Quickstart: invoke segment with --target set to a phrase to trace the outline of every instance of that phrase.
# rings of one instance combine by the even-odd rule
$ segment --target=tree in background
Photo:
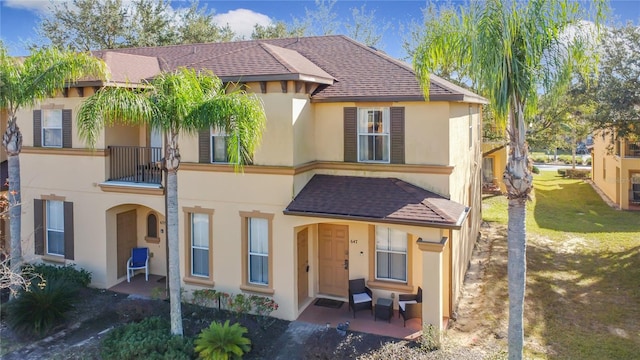
[[[638,139],[640,135],[640,28],[636,27],[629,23],[624,26],[613,28],[607,28],[599,47],[601,59],[595,90],[595,99],[597,104],[594,124],[596,129],[604,129],[613,130],[618,138]]]
[[[213,20],[213,12],[206,12],[206,6],[199,8],[199,3],[196,1],[192,1],[190,8],[183,14],[179,16],[179,25],[177,30],[178,34],[176,44],[200,43],[211,42],[227,42],[233,40],[235,35],[228,24],[221,27],[215,24]]]
[[[584,36],[567,37],[563,33],[569,30],[580,32],[584,27],[579,26],[584,18],[595,21],[596,31],[604,18],[606,1],[596,1],[590,9],[581,8],[581,3],[568,0],[532,0],[524,2],[497,0],[471,2],[467,7],[461,7],[453,21],[459,26],[425,28],[425,35],[415,53],[414,66],[423,86],[425,98],[429,98],[430,74],[455,58],[457,71],[469,77],[472,83],[488,100],[498,123],[505,127],[509,138],[509,155],[503,177],[507,189],[508,205],[508,283],[509,302],[508,351],[509,359],[522,359],[524,338],[523,319],[526,273],[526,202],[532,187],[532,176],[526,141],[527,119],[535,113],[540,89],[547,93],[554,93],[566,87],[574,73],[587,74],[596,69],[596,58],[589,47],[594,42],[586,41]]]
[[[9,183],[8,196],[11,255],[11,265],[14,273],[18,273],[22,262],[21,231],[21,195],[20,164],[19,155],[22,149],[22,134],[17,123],[17,114],[20,109],[32,107],[42,100],[54,96],[71,82],[72,83],[86,77],[92,77],[104,81],[108,76],[107,67],[102,61],[86,53],[77,53],[60,51],[54,48],[32,51],[28,57],[24,58],[11,57],[0,41],[0,108],[6,110],[8,117],[7,127],[2,139],[2,143],[8,159],[8,169]]]
[[[151,128],[161,129],[165,134],[165,154],[163,166],[167,171],[167,226],[168,258],[169,256],[168,277],[170,292],[171,332],[175,335],[183,335],[181,304],[181,289],[178,222],[179,223],[177,174],[181,159],[178,140],[183,134],[196,134],[199,130],[214,127],[222,129],[228,134],[236,134],[229,137],[228,146],[229,162],[235,164],[237,169],[249,161],[258,145],[267,119],[261,101],[254,95],[250,95],[242,90],[230,91],[223,85],[222,81],[211,73],[203,71],[199,72],[182,68],[170,73],[163,73],[152,80],[141,91],[133,91],[124,87],[104,87],[84,101],[78,112],[77,119],[79,135],[93,148],[99,135],[104,127],[114,124],[147,125]]]
[[[75,0],[71,2],[53,2],[51,6],[52,15],[43,19],[37,30],[40,36],[50,41],[53,46],[81,51],[130,47],[171,45],[175,44],[229,41],[236,37],[228,25],[221,27],[216,25],[213,20],[214,13],[207,11],[206,6],[200,6],[198,0],[191,0],[191,6],[183,11],[175,11],[171,8],[169,0],[136,0],[131,2],[119,0]]]
[[[288,25],[282,21],[275,21],[277,22],[264,26],[257,24],[254,25],[254,29],[250,38],[255,40],[262,39],[273,39],[282,38],[297,37],[304,36],[305,32],[305,29],[301,27],[297,27],[297,28],[293,25]]]
[[[375,15],[375,10],[367,11],[364,4],[359,8],[351,8],[352,22],[345,23],[345,27],[347,31],[347,36],[368,46],[377,47],[380,43],[382,39],[382,35],[391,28],[391,24],[387,22],[381,22],[380,24]]]

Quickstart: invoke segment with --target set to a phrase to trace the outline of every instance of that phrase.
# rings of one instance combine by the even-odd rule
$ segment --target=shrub
[[[33,272],[41,275],[45,280],[50,281],[60,279],[79,286],[86,287],[91,283],[91,273],[83,269],[76,269],[74,264],[63,266],[59,266],[43,264],[37,264],[33,266]]]
[[[539,168],[535,166],[532,167],[532,172],[535,174],[539,174],[540,172]]]
[[[422,350],[429,352],[434,351],[440,349],[441,345],[441,335],[439,331],[435,329],[433,325],[424,323],[423,326],[423,331],[421,336],[419,340]]]
[[[566,169],[558,169],[557,171],[560,176],[565,177],[566,175]]]
[[[193,343],[190,338],[171,335],[169,322],[159,317],[150,317],[138,323],[132,323],[118,328],[109,333],[102,342],[101,352],[102,358],[106,360],[113,359],[191,359],[195,357],[193,350]]]
[[[573,179],[585,179],[590,177],[590,170],[584,169],[567,169],[566,172],[566,176]]]
[[[548,159],[549,158],[545,155],[539,155],[538,154],[530,156],[532,162],[537,163],[546,163]]]
[[[590,157],[588,157],[584,159],[583,162],[584,165],[592,165],[592,158]]]
[[[64,320],[66,312],[71,310],[76,299],[77,293],[77,287],[65,281],[59,279],[55,279],[50,281],[34,282],[27,291],[21,291],[17,298],[10,302],[7,306],[8,323],[15,330],[20,333],[38,336],[42,336],[49,332],[53,327]]]
[[[248,330],[236,323],[230,326],[228,320],[223,324],[216,322],[212,322],[209,328],[203,330],[195,341],[195,351],[204,359],[241,359],[244,354],[250,351],[250,347],[251,341],[243,336]]]

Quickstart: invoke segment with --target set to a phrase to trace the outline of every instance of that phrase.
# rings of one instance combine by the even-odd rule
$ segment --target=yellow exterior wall
[[[592,154],[592,179],[595,185],[612,201],[618,205],[621,209],[626,210],[630,209],[631,174],[636,173],[640,173],[640,158],[628,157],[625,151],[626,145],[623,139],[620,144],[620,154],[616,155],[614,151],[614,145],[612,142],[612,135],[609,131],[603,136],[603,132],[598,132],[593,136],[594,142]]]
[[[369,223],[283,215],[283,210],[314,174],[358,176],[395,177],[472,207],[472,227],[465,223],[458,232],[424,227],[392,225],[417,237],[432,243],[449,236],[452,246],[453,302],[457,298],[479,226],[480,156],[480,142],[477,136],[471,151],[468,146],[469,104],[440,102],[356,103],[310,103],[307,95],[292,92],[295,83],[289,82],[289,93],[282,93],[279,82],[267,83],[267,94],[259,93],[259,84],[251,84],[251,88],[264,102],[268,120],[262,143],[254,157],[255,165],[283,166],[279,174],[227,173],[185,165],[198,162],[198,147],[196,134],[184,134],[179,140],[184,167],[178,172],[180,259],[184,262],[186,246],[184,208],[213,209],[213,246],[211,250],[215,290],[239,293],[242,280],[241,212],[259,211],[273,216],[273,297],[280,306],[274,316],[294,320],[303,308],[297,303],[296,250],[296,233],[305,228],[309,229],[310,267],[309,296],[318,294],[318,251],[317,226],[320,222],[349,225],[349,250],[349,278],[369,278],[371,249],[368,240]],[[146,216],[150,210],[164,215],[164,196],[106,192],[97,185],[107,180],[108,157],[97,155],[50,155],[45,148],[23,154],[22,184],[24,200],[54,194],[74,203],[75,263],[93,273],[93,287],[110,287],[119,282],[114,264],[117,257],[116,238],[116,214],[136,208],[138,219],[138,246],[148,246],[154,255],[151,261],[151,274],[166,275],[166,240],[163,232],[159,244],[145,243]],[[405,158],[408,165],[435,165],[435,170],[453,166],[452,173],[435,171],[431,173],[401,172],[382,166],[371,170],[319,169],[294,174],[294,167],[314,161],[343,163],[343,110],[344,106],[405,106]],[[135,127],[115,126],[104,131],[97,144],[98,149],[111,145],[146,145],[146,130]],[[423,264],[421,252],[412,241],[413,291],[422,284],[424,273],[434,264]],[[23,230],[26,237],[24,251],[33,255],[33,202],[24,205]],[[33,146],[33,126],[31,109],[20,113],[26,146]],[[81,99],[72,97],[44,101],[72,109],[74,121]],[[481,119],[478,105],[472,105],[474,134]],[[388,296],[399,291],[375,289],[375,296]],[[74,127],[73,147],[83,148]],[[180,269],[183,280],[188,270],[183,262]],[[192,284],[184,284],[187,290],[203,288]],[[159,216],[160,228],[164,229],[164,218]]]

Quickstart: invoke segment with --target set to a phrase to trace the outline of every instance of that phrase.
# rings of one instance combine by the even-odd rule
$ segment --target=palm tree
[[[581,20],[588,19],[594,20],[597,30],[604,17],[606,1],[596,1],[591,9],[582,9],[579,2],[568,0],[532,0],[524,2],[497,0],[471,2],[467,9],[461,7],[456,26],[434,26],[425,30],[427,34],[417,50],[414,59],[414,66],[422,84],[427,100],[429,91],[429,72],[436,72],[451,59],[458,59],[458,72],[469,75],[469,80],[481,94],[489,99],[491,108],[497,120],[508,133],[510,150],[506,169],[503,175],[508,197],[508,261],[509,325],[508,333],[509,359],[521,359],[523,354],[523,312],[526,271],[526,244],[525,205],[532,187],[532,177],[526,142],[526,119],[534,113],[540,90],[548,93],[565,89],[575,71],[585,74],[597,67],[595,52],[589,53],[591,43],[583,36],[567,36],[567,33],[579,34]]]
[[[239,168],[250,159],[261,138],[266,119],[260,99],[241,90],[229,92],[220,80],[210,72],[190,70],[182,68],[170,73],[163,73],[149,82],[145,88],[133,91],[124,87],[104,87],[90,97],[82,104],[77,117],[79,134],[93,148],[103,127],[116,123],[136,125],[146,124],[165,132],[166,139],[164,165],[167,171],[167,237],[169,257],[169,279],[171,314],[171,332],[175,335],[183,335],[180,295],[177,174],[180,163],[180,156],[178,138],[183,133],[194,134],[203,129],[208,129],[213,126],[224,130],[228,134],[235,134],[229,138],[228,147],[229,161]]]
[[[17,123],[17,114],[20,109],[34,106],[41,100],[52,97],[71,82],[76,82],[82,78],[91,77],[103,80],[107,79],[107,68],[103,61],[88,54],[63,51],[53,48],[33,51],[27,58],[11,57],[4,45],[0,42],[0,109],[6,110],[8,118],[7,129],[3,136],[2,143],[7,154],[8,158],[9,191],[8,195],[9,209],[11,248],[11,266],[14,271],[18,269],[22,262],[21,233],[21,192],[19,155],[22,149],[22,134]]]

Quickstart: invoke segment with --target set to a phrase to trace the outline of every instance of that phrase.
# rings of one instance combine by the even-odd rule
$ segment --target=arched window
[[[158,237],[158,222],[157,217],[154,213],[150,213],[147,217],[147,239],[157,239]]]

